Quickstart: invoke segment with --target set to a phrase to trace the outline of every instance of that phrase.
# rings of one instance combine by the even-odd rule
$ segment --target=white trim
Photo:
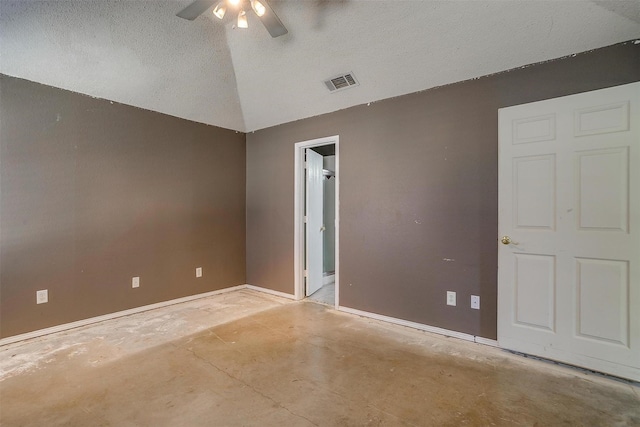
[[[108,314],[59,325],[26,333],[5,338],[0,340],[0,347],[6,345],[21,341],[68,330],[96,323],[114,319],[164,307],[229,292],[244,289],[248,286],[244,284],[218,290],[179,298],[116,312]]]
[[[497,341],[492,340],[468,334],[436,327],[392,317],[340,306],[336,308],[343,312],[382,321],[428,332],[455,338],[475,343],[497,347]]]
[[[336,136],[335,145],[335,175],[334,179],[336,180],[335,185],[335,216],[334,229],[335,237],[334,260],[334,274],[335,278],[334,281],[335,285],[334,289],[335,301],[335,308],[339,307],[339,301],[340,289],[339,282],[340,260],[340,247],[339,243],[340,215],[339,197],[340,193],[340,182],[341,178],[340,169],[339,142],[339,136]]]
[[[303,254],[304,242],[304,197],[305,181],[303,159],[304,149],[324,145],[335,144],[335,155],[336,159],[335,168],[336,175],[335,190],[335,299],[335,307],[337,308],[339,304],[339,192],[340,182],[339,159],[339,136],[337,135],[295,143],[294,148],[294,298],[299,301],[305,297],[304,280],[304,258]]]
[[[244,286],[248,289],[256,291],[261,292],[280,297],[295,300],[297,296],[290,294],[270,289],[261,287],[254,285],[247,284]]]
[[[90,318],[30,332],[5,338],[0,340],[0,347],[17,342],[47,335],[122,317],[169,306],[238,290],[247,289],[260,292],[292,300],[299,299],[294,295],[250,284],[243,284],[236,286],[166,301]],[[458,332],[435,327],[391,317],[336,305],[337,310],[344,312],[413,328],[442,335],[449,336],[481,344],[498,347],[497,341]],[[337,302],[337,291],[336,293],[336,304]]]

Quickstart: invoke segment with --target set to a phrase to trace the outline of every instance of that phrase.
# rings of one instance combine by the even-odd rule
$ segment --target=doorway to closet
[[[339,178],[338,169],[339,165],[338,136],[334,136],[302,142],[295,144],[295,261],[295,299],[307,298],[312,301],[337,307],[339,301],[338,222]]]

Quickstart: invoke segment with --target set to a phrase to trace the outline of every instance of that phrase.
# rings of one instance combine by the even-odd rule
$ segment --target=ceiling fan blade
[[[181,18],[193,21],[194,20],[208,9],[214,4],[216,0],[197,0],[187,6],[175,15]]]
[[[288,31],[270,6],[266,0],[261,0],[266,10],[263,16],[259,17],[259,18],[269,33],[274,38],[281,36],[288,33]]]

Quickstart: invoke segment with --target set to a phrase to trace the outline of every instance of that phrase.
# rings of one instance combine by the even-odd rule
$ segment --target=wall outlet
[[[140,278],[138,277],[133,277],[132,280],[132,288],[138,288],[140,285]]]
[[[39,304],[47,303],[48,301],[48,290],[40,290],[36,292],[36,303]]]
[[[447,291],[447,305],[454,306],[456,306],[456,292],[452,291]]]
[[[470,305],[472,309],[480,309],[480,297],[475,295],[471,295],[471,305]]]
[[[196,268],[196,277],[199,278],[203,276],[203,272],[201,267],[197,267],[199,268]]]

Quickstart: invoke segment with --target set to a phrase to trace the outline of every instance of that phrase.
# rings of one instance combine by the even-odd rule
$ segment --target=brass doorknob
[[[508,236],[504,236],[501,238],[501,242],[506,245],[510,244],[512,242],[510,237]]]

